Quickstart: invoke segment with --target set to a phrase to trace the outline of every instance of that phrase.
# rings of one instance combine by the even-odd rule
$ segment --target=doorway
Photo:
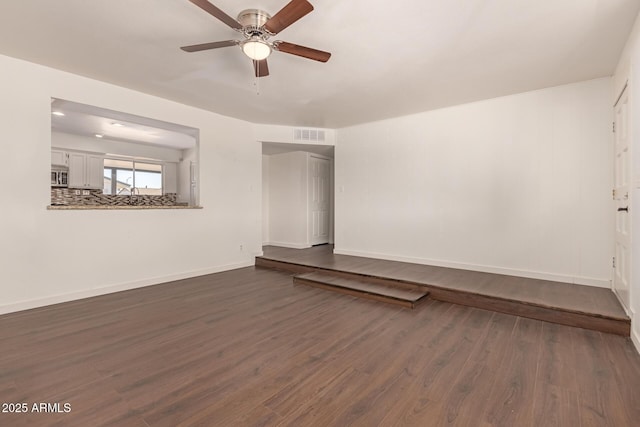
[[[270,143],[262,142],[262,157],[262,211],[263,245],[269,245],[293,248],[306,248],[316,245],[333,243],[333,146],[312,144]]]

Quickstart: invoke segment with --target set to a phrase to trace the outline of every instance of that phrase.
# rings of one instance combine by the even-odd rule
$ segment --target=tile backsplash
[[[131,196],[115,195],[104,195],[101,190],[80,190],[80,192],[84,191],[88,191],[90,195],[77,195],[75,189],[63,188],[51,188],[51,206],[95,206],[99,205],[106,206],[172,206],[181,205],[177,201],[177,193],[168,193],[164,195],[135,195]]]

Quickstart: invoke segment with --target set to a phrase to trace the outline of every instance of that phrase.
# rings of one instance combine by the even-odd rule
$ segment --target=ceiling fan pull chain
[[[258,76],[260,75],[259,71],[260,67],[260,62],[258,61],[256,65],[258,73],[257,71],[255,74],[254,81],[254,85],[256,89],[256,95],[258,96],[260,95],[259,86],[259,80]]]

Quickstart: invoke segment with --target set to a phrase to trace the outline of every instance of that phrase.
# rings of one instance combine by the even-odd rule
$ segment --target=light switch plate
[[[75,195],[81,195],[81,190],[76,190],[74,191]]]
[[[83,196],[87,196],[90,195],[90,191],[88,190],[82,190],[82,194]]]

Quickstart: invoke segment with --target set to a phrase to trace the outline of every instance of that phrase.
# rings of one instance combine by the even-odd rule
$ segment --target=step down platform
[[[264,256],[256,257],[255,266],[262,268],[269,268],[303,276],[309,273],[320,273],[356,281],[394,287],[398,285],[414,286],[429,293],[429,299],[457,304],[534,319],[630,337],[630,320],[610,289],[487,273],[334,254],[332,247],[315,247],[308,249],[294,249],[264,246]],[[306,284],[336,290],[335,285],[319,282],[312,283],[314,275]],[[346,288],[342,292],[363,296],[368,293]],[[368,296],[382,301],[383,297]]]
[[[337,276],[329,273],[312,272],[310,273],[300,274],[293,277],[294,284],[301,284],[329,290],[350,295],[395,304],[410,308],[415,308],[418,304],[426,299],[429,294],[428,290],[417,286],[407,285],[401,283],[391,284],[372,283],[372,282]]]

